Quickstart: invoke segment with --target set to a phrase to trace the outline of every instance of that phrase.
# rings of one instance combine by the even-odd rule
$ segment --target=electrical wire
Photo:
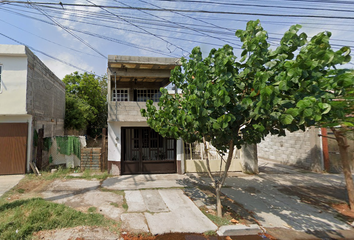
[[[21,45],[23,45],[27,47],[33,51],[33,52],[37,52],[42,54],[43,55],[60,62],[64,64],[72,67],[84,72],[90,73],[95,75],[96,76],[100,77],[99,75],[95,74],[84,69],[76,66],[72,64],[60,59],[50,55],[44,52],[37,49],[33,48],[28,45],[24,44],[24,43],[17,40],[4,34],[0,32],[0,35],[13,41]]]
[[[100,7],[100,8],[118,18],[126,22],[143,31],[163,41],[168,44],[170,44],[181,50],[182,50],[182,55],[184,51],[185,52],[190,53],[179,46],[172,43],[157,35],[131,22],[123,18],[122,18],[118,15],[110,11],[109,11],[103,7]],[[88,2],[96,6],[92,1],[88,0],[85,0]]]
[[[40,12],[44,15],[54,23],[62,29],[77,39],[82,43],[100,55],[104,58],[107,59],[107,57],[103,54],[94,48],[88,43],[80,37],[71,31],[69,30],[64,26],[55,20],[45,12],[45,11],[38,7],[32,4],[30,0],[28,0],[28,2],[32,7]]]

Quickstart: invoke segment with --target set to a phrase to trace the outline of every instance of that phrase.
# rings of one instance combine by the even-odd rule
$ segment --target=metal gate
[[[0,175],[5,174],[24,174],[26,170],[27,150],[28,123],[0,123]]]
[[[122,128],[122,153],[121,157],[122,161],[122,174],[130,174],[153,173],[176,173],[177,168],[176,165],[176,140],[172,138],[164,138],[149,127],[136,127],[134,128]]]

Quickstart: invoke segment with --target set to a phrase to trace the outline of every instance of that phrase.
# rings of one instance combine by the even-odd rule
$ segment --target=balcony
[[[146,122],[146,118],[141,116],[140,109],[144,108],[145,110],[146,108],[146,102],[123,101],[110,101],[108,105],[108,122],[112,121],[131,122]],[[158,107],[158,103],[154,102],[154,106]]]

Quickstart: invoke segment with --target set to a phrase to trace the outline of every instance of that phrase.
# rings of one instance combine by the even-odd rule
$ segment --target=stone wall
[[[316,171],[322,171],[323,169],[321,157],[320,137],[318,136],[319,132],[319,128],[310,128],[305,131],[299,131],[291,133],[287,131],[285,137],[271,136],[267,136],[258,146],[258,157],[263,159],[270,160],[284,164],[292,165],[301,167],[306,169],[310,169]]]
[[[44,137],[63,136],[64,132],[65,104],[65,84],[48,68],[42,63],[40,59],[33,54],[27,47],[26,52],[28,58],[27,77],[27,86],[26,103],[27,113],[33,115],[33,123],[36,130],[44,126]]]

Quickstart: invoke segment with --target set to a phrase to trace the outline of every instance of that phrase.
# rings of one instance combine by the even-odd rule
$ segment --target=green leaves
[[[287,125],[291,124],[294,119],[292,115],[288,114],[283,114],[279,117],[281,118],[279,119],[282,124]]]
[[[99,78],[92,74],[85,73],[81,74],[75,72],[62,78],[66,86],[66,107],[65,128],[72,128],[80,130],[85,128],[89,125],[94,128],[103,127],[107,125],[107,104],[106,100],[107,94],[107,81],[106,77]]]
[[[337,70],[336,65],[345,64],[350,58],[350,47],[344,47],[334,52],[330,45],[331,32],[323,32],[316,35],[308,42],[306,33],[300,33],[301,25],[291,26],[281,39],[279,47],[270,49],[268,41],[268,35],[258,20],[248,22],[245,30],[237,30],[235,34],[241,41],[243,50],[239,61],[234,55],[232,46],[226,45],[219,49],[212,49],[207,58],[203,59],[200,48],[194,48],[188,59],[182,58],[182,66],[174,69],[171,75],[171,82],[183,90],[183,97],[168,95],[167,91],[163,91],[159,104],[160,108],[156,109],[151,105],[147,104],[147,111],[141,113],[149,118],[147,123],[157,131],[163,132],[166,136],[181,137],[188,142],[201,140],[205,135],[219,151],[226,151],[231,139],[238,147],[245,143],[258,143],[268,134],[285,135],[285,130],[294,131],[313,125],[320,125],[326,123],[342,122],[351,123],[345,117],[349,111],[353,111],[352,101],[344,100],[350,96],[354,99],[353,92],[354,78],[353,71],[345,69]],[[343,98],[343,102],[337,101]]]

